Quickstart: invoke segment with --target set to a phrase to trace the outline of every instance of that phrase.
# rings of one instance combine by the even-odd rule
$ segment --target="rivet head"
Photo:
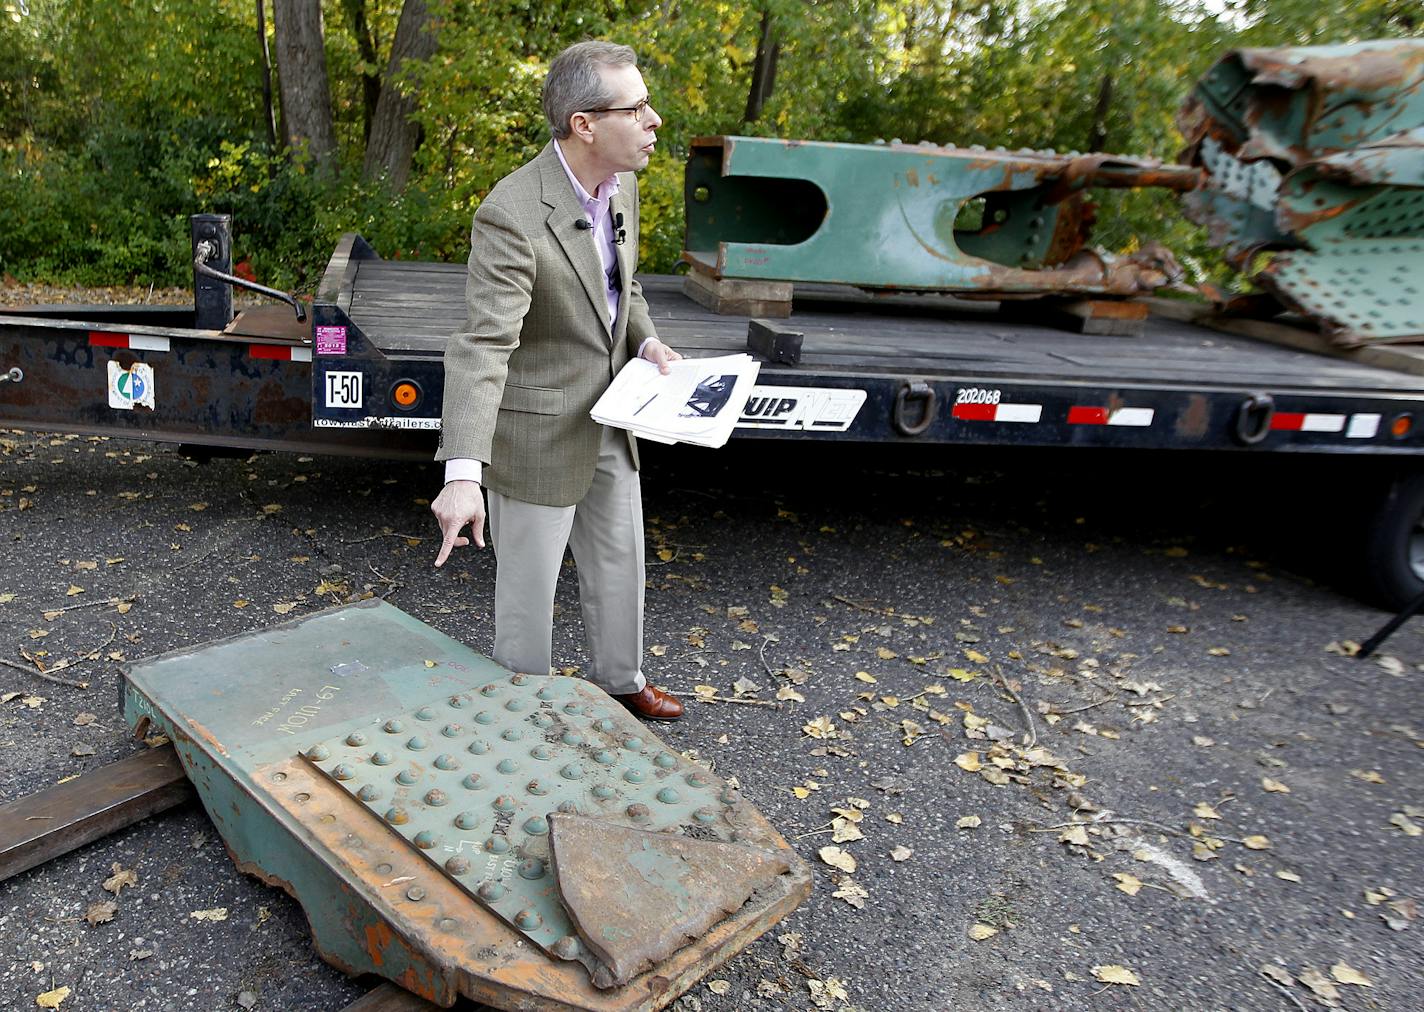
[[[294,800],[299,803],[303,804],[310,800],[310,793],[301,792],[294,795]]]
[[[435,759],[434,764],[436,768],[447,771],[455,770],[459,768],[459,764],[455,757],[449,754],[441,754]]]
[[[573,730],[567,730],[562,735],[560,740],[563,744],[571,746],[576,746],[584,743],[584,737]]]
[[[471,866],[468,859],[460,855],[456,855],[448,859],[445,863],[444,867],[447,872],[454,875],[462,875],[468,873]]]
[[[402,807],[396,806],[391,808],[386,812],[384,817],[387,822],[393,825],[405,825],[409,820],[408,814]]]
[[[396,719],[389,719],[383,725],[383,730],[387,733],[395,734],[400,733],[403,729],[403,723]]]
[[[505,730],[501,735],[501,738],[506,741],[517,741],[523,739],[524,733],[521,729],[513,727]]]
[[[509,683],[513,685],[520,686],[524,685],[528,683],[528,677],[522,673],[516,673],[509,679]]]
[[[330,754],[329,750],[325,745],[317,744],[307,749],[305,753],[306,758],[313,761],[323,761],[329,758]]]
[[[358,747],[366,744],[367,738],[365,734],[355,730],[346,737],[345,742],[348,746]]]
[[[496,683],[489,683],[480,688],[480,693],[486,697],[496,695],[500,690],[500,686]]]
[[[444,726],[441,730],[441,734],[446,737],[451,738],[457,737],[461,733],[463,729],[461,725],[457,723],[452,723]]]
[[[273,773],[271,779],[275,782],[281,783],[287,779],[287,773],[278,770],[277,772]]]
[[[548,833],[549,829],[547,820],[542,816],[535,816],[526,820],[522,828],[528,835],[544,835]]]
[[[540,760],[549,760],[552,756],[552,752],[548,746],[540,744],[530,751],[530,755],[534,758]]]
[[[435,716],[435,710],[431,707],[427,705],[418,709],[414,715],[418,719],[424,721],[432,720]]]
[[[545,869],[544,862],[537,858],[528,858],[520,862],[518,869],[518,873],[523,879],[534,880],[541,878],[545,873]]]
[[[357,794],[358,799],[364,802],[371,802],[377,800],[381,797],[381,792],[374,785],[366,784],[361,787]]]
[[[531,718],[531,722],[537,727],[541,729],[546,729],[554,724],[554,719],[547,714],[541,712],[536,714]]]
[[[576,803],[570,800],[562,801],[558,806],[557,811],[567,814],[578,814],[579,810]]]
[[[665,787],[658,791],[656,796],[659,801],[668,804],[672,804],[676,803],[681,799],[679,794],[673,787]]]
[[[580,704],[576,702],[569,702],[564,705],[563,710],[566,714],[575,715],[583,713],[584,707]]]
[[[454,695],[448,699],[448,705],[453,708],[460,709],[467,705],[469,701],[469,697],[465,695]]]
[[[540,781],[536,779],[530,781],[527,785],[526,789],[531,795],[540,796],[548,795],[548,788]]]
[[[484,725],[488,725],[492,723],[496,720],[496,716],[492,711],[482,710],[477,713],[474,718],[476,723]]]
[[[541,700],[550,700],[554,698],[558,695],[557,690],[551,685],[546,685],[539,690],[536,695]]]
[[[514,811],[516,804],[515,800],[509,795],[499,795],[493,803],[494,809],[502,813],[508,813]]]
[[[406,743],[406,747],[410,750],[425,750],[429,745],[423,737],[417,735],[411,737]]]
[[[710,824],[716,821],[719,817],[719,813],[714,809],[707,807],[703,807],[694,811],[693,815],[695,820],[704,824]]]
[[[343,781],[349,780],[353,778],[355,774],[354,770],[350,764],[346,763],[338,763],[332,770],[332,774],[335,779]]]
[[[581,942],[575,937],[570,935],[560,938],[552,947],[553,953],[560,958],[568,960],[576,959],[582,951]]]
[[[654,759],[654,763],[659,767],[664,769],[673,768],[676,764],[676,758],[669,753],[664,752],[658,754]]]
[[[708,786],[710,782],[704,774],[693,772],[686,777],[686,783],[693,787],[700,788]]]
[[[484,900],[492,902],[501,898],[505,895],[507,891],[506,887],[497,882],[488,881],[480,885],[477,891],[478,895]]]
[[[400,784],[408,786],[415,783],[418,779],[418,775],[413,769],[404,769],[397,774],[395,779]]]
[[[559,774],[564,778],[570,780],[575,780],[580,779],[585,775],[582,766],[577,763],[569,763],[562,767]]]
[[[642,783],[645,778],[643,771],[636,769],[628,769],[624,775],[624,780],[630,783]]]
[[[477,790],[483,788],[484,784],[481,777],[478,773],[469,773],[461,782],[461,786],[469,790]]]
[[[622,747],[628,750],[635,751],[641,750],[644,744],[641,738],[634,736],[629,736],[622,741]]]
[[[494,835],[487,839],[484,845],[484,849],[488,852],[498,854],[506,853],[510,848],[510,844],[508,839],[501,835]]]
[[[518,712],[527,709],[527,702],[518,698],[512,698],[505,703],[505,709],[512,712]]]
[[[490,751],[490,747],[489,743],[483,740],[474,740],[467,747],[467,751],[475,755],[482,755],[486,754]]]
[[[607,785],[600,784],[594,787],[591,793],[597,798],[601,800],[605,800],[613,796],[615,792],[613,788]]]
[[[735,789],[730,786],[726,786],[722,791],[719,796],[720,801],[724,804],[730,805],[736,803],[738,799],[738,795]]]
[[[459,828],[463,830],[469,830],[474,828],[478,825],[480,820],[478,814],[470,811],[466,811],[461,813],[454,819],[454,824]]]
[[[389,765],[392,761],[392,755],[388,752],[383,750],[379,750],[372,753],[370,760],[374,765],[382,766]]]
[[[422,887],[418,885],[414,885],[408,888],[405,895],[409,900],[418,902],[424,899],[426,895],[426,890]]]
[[[500,761],[496,766],[496,770],[502,774],[510,774],[519,770],[519,765],[514,759],[506,758]]]
[[[422,830],[415,835],[413,841],[417,847],[424,850],[428,850],[433,848],[438,844],[438,839],[434,833],[428,830]]]
[[[596,762],[605,765],[610,765],[617,762],[617,755],[610,750],[602,749],[595,753],[594,758]]]
[[[531,908],[526,908],[518,913],[515,920],[518,927],[525,931],[533,931],[540,927],[543,923],[541,916]]]
[[[449,799],[448,795],[442,790],[435,788],[427,792],[424,797],[425,804],[437,807],[442,806],[448,803]]]
[[[626,814],[636,821],[640,821],[648,819],[651,814],[650,809],[646,805],[639,803],[629,805],[626,809]]]
[[[613,731],[616,726],[614,722],[606,717],[595,722],[594,729],[602,733],[608,733]]]

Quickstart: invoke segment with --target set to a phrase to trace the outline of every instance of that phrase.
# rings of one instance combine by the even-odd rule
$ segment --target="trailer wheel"
[[[1363,553],[1365,593],[1372,601],[1390,610],[1399,610],[1424,591],[1424,475],[1408,475],[1397,478],[1376,502],[1373,512],[1366,514]]]

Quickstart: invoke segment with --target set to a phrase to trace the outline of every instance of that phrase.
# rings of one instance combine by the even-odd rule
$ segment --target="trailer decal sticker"
[[[998,404],[1001,399],[1001,391],[979,388],[962,388],[957,391],[955,404]]]
[[[1341,414],[1276,412],[1273,416],[1269,428],[1274,431],[1292,431],[1333,433],[1342,431],[1345,427],[1346,416]]]
[[[99,331],[89,331],[88,336],[89,345],[95,347],[108,347],[135,350],[166,352],[170,351],[170,339],[166,337],[143,335],[136,335]]]
[[[1040,421],[1042,413],[1042,404],[1001,403],[994,404],[966,403],[956,403],[952,408],[951,414],[953,418],[965,421],[977,421],[1035,423]]]
[[[311,425],[317,428],[373,428],[427,430],[438,430],[442,427],[441,419],[407,416],[367,416],[360,420],[354,421],[314,418]]]
[[[314,327],[315,349],[317,355],[345,355],[347,351],[347,327],[343,325],[323,325]]]
[[[1372,413],[1359,413],[1350,416],[1346,434],[1347,438],[1360,438],[1367,439],[1372,438],[1377,434],[1382,415]]]
[[[867,396],[866,391],[858,388],[831,388],[766,386],[758,385],[753,388],[736,426],[740,428],[771,428],[816,431],[846,431],[854,421]]]
[[[333,371],[325,373],[325,407],[330,408],[361,408],[363,404],[362,373]]]
[[[1093,406],[1071,406],[1067,418],[1068,424],[1146,427],[1151,426],[1154,416],[1154,409],[1121,407],[1115,409]]]
[[[303,346],[285,345],[251,344],[248,348],[248,354],[253,358],[273,360],[309,362],[313,359],[311,349]]]
[[[108,363],[108,403],[111,408],[131,410],[141,406],[151,410],[155,409],[154,390],[154,376],[152,366],[144,363],[135,363],[128,369],[111,359]]]

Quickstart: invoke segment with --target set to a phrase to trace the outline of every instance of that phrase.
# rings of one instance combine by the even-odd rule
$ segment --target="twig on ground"
[[[1118,693],[1114,692],[1102,699],[1083,706],[1068,709],[1063,709],[1055,705],[1050,705],[1050,713],[1061,715],[1068,715],[1088,710],[1112,701],[1118,697]]]
[[[1302,1012],[1309,1012],[1307,1006],[1302,1003],[1299,998],[1286,987],[1273,979],[1263,972],[1259,968],[1253,967],[1243,958],[1242,963],[1251,971],[1253,976],[1257,977],[1270,985]]]
[[[89,683],[57,677],[35,667],[28,667],[1,657],[0,664],[9,667],[26,674],[35,676],[47,681],[76,688],[85,689],[89,688]]]
[[[832,599],[857,609],[871,613],[884,615],[890,612],[886,609],[873,607],[853,600],[838,594],[829,595]]]
[[[704,694],[693,692],[691,698],[701,701],[709,701],[765,706],[779,709],[779,703],[775,701],[723,696],[714,694]]]
[[[1026,749],[1036,747],[1037,737],[1035,724],[1030,710],[1018,693],[1011,688],[1000,667],[997,663],[994,667],[994,673],[998,682],[1020,707],[1027,723],[1028,740],[1025,744]]]
[[[43,614],[47,616],[59,614],[81,609],[109,605],[117,605],[123,603],[132,603],[137,600],[139,594],[135,593],[124,597],[114,597],[101,600],[97,600],[56,608],[44,609]]]
[[[423,536],[411,535],[388,531],[384,531],[379,533],[362,538],[350,540],[342,540],[340,543],[350,545],[364,543],[384,537],[389,537],[400,538],[404,540],[410,540],[421,541],[428,540]]]
[[[379,581],[387,585],[387,590],[375,596],[382,600],[385,600],[399,590],[403,588],[404,584],[386,576],[377,570],[374,565],[368,562],[368,567],[372,573],[376,576]]]
[[[759,658],[764,669],[768,677],[776,677],[766,660],[765,655],[767,644],[773,641],[773,637],[769,636],[764,636],[763,641],[759,650]]]
[[[1190,835],[1175,828],[1151,820],[1143,819],[1110,817],[1078,822],[1070,822],[1047,826],[1036,826],[1030,825],[1029,832],[1045,832],[1056,831],[1068,828],[1112,824],[1147,825],[1169,834],[1185,838]]]
[[[674,546],[670,559],[650,562],[645,563],[648,566],[657,566],[668,565],[676,561],[680,552],[680,547]]]

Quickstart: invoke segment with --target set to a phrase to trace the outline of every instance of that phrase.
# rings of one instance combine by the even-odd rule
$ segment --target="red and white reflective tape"
[[[960,403],[953,406],[951,414],[953,418],[966,421],[982,421],[1028,423],[1036,423],[1040,421],[1042,412],[1042,405],[1005,403],[994,404]]]
[[[88,331],[88,342],[90,346],[161,352],[170,352],[170,339],[166,337],[145,335],[138,335],[101,331]]]
[[[1345,434],[1347,438],[1373,438],[1378,432],[1383,415],[1376,413],[1358,413],[1350,416]]]
[[[1096,425],[1146,427],[1151,425],[1154,417],[1154,409],[1121,407],[1114,409],[1095,406],[1071,406],[1067,418],[1068,424],[1081,425]]]
[[[1345,427],[1347,415],[1342,414],[1320,413],[1277,412],[1272,416],[1270,427],[1271,431],[1290,431],[1331,433],[1342,431]]]
[[[247,353],[254,358],[274,360],[308,362],[312,361],[312,349],[304,346],[284,345],[250,344]]]

